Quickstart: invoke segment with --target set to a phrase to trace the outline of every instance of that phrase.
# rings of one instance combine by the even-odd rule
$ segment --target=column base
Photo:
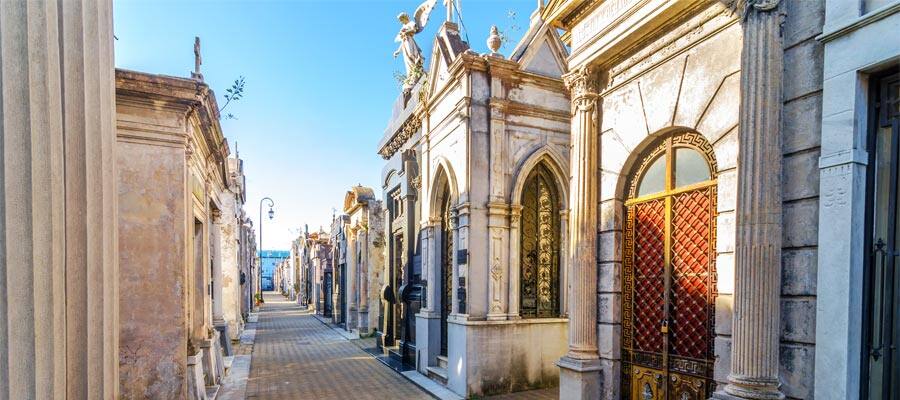
[[[745,400],[749,399],[758,400],[783,400],[786,396],[778,390],[780,385],[777,381],[767,380],[756,380],[729,376],[729,383],[712,394],[712,399],[723,400]]]
[[[215,329],[219,332],[219,344],[223,351],[225,356],[229,356],[233,355],[233,352],[231,344],[231,336],[230,332],[229,325],[225,320],[214,320],[214,325]]]
[[[601,367],[599,359],[582,360],[566,357],[562,357],[557,363],[560,369],[559,384],[559,394],[560,399],[581,399],[586,400],[599,399],[601,391],[600,384],[600,373]]]

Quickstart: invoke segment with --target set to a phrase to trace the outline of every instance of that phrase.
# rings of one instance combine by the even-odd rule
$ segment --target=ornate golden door
[[[546,318],[559,316],[559,299],[560,219],[560,202],[552,174],[543,163],[537,165],[527,178],[523,189],[522,200],[522,211],[520,237],[520,315],[524,318]]]
[[[665,136],[641,161],[632,175],[627,188],[624,252],[623,309],[623,398],[632,400],[669,399],[679,400],[708,399],[712,391],[714,320],[714,307],[716,294],[715,251],[716,167],[712,148],[700,134],[688,132]]]

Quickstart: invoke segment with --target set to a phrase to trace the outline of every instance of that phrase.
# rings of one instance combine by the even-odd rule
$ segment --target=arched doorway
[[[626,186],[623,288],[623,398],[634,400],[654,399],[697,400],[710,398],[714,357],[713,347],[716,287],[715,254],[716,166],[712,148],[702,135],[692,132],[682,132],[657,138],[647,153],[643,155],[630,175]]]
[[[529,174],[523,187],[521,203],[522,207],[520,237],[520,315],[524,318],[545,318],[558,317],[560,313],[560,291],[559,287],[561,203],[558,191],[552,174],[542,161]]]
[[[448,356],[448,318],[452,309],[452,279],[453,233],[451,221],[451,206],[449,185],[445,182],[441,194],[440,223],[441,232],[440,239],[440,281],[440,302],[441,308],[440,331],[440,356]]]

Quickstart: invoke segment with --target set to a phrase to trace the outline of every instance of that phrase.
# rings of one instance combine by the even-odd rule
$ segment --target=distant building
[[[275,289],[274,280],[274,273],[276,265],[283,260],[289,258],[291,252],[283,250],[261,250],[260,253],[261,279],[261,289],[264,291],[271,291]]]

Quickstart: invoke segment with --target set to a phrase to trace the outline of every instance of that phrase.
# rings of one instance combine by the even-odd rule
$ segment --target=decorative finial
[[[199,36],[195,37],[194,47],[195,65],[195,69],[193,73],[192,71],[191,77],[198,80],[203,81],[203,76],[201,72],[200,73],[200,68],[202,63],[201,50],[201,44]]]
[[[487,46],[491,51],[491,55],[497,56],[501,56],[498,52],[502,44],[502,39],[499,33],[499,31],[496,25],[492,26],[491,25],[490,34],[487,40]]]

